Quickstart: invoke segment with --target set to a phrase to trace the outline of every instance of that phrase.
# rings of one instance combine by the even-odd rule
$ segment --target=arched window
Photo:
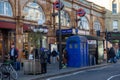
[[[69,28],[70,24],[70,17],[68,13],[66,11],[62,10],[61,13],[61,26],[68,26]],[[59,19],[57,15],[56,17],[56,21],[58,24],[59,20]]]
[[[2,0],[1,2],[0,0],[0,15],[11,16],[12,17],[13,16],[12,9],[12,8],[9,2],[7,1]]]
[[[38,21],[39,20],[43,21],[44,24],[45,20],[45,16],[44,13],[42,9],[37,3],[33,2],[31,2],[27,3],[27,4],[24,8],[23,12],[24,12],[25,19],[29,20],[33,20]]]
[[[89,25],[88,21],[86,17],[81,17],[80,19],[82,20],[78,21],[78,26],[80,29],[89,30]]]
[[[101,30],[101,26],[99,21],[94,21],[94,26],[93,24],[94,28],[95,31],[100,31]]]
[[[61,25],[64,26],[70,26],[70,17],[68,13],[66,11],[62,10],[61,13]]]

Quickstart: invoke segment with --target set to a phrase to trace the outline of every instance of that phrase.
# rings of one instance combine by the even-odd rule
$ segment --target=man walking
[[[14,44],[12,44],[11,47],[9,54],[10,58],[11,61],[16,62],[16,60],[18,57],[18,50],[16,49]]]
[[[109,62],[110,62],[113,63],[111,62],[116,63],[117,62],[116,57],[116,50],[118,46],[115,44],[112,45],[114,46],[110,48],[109,53],[109,58],[110,56]]]

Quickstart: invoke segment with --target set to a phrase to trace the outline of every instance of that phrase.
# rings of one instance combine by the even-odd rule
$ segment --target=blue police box
[[[72,36],[68,38],[67,41],[66,47],[68,54],[68,63],[67,61],[68,67],[79,67],[88,66],[89,65],[88,58],[88,47],[87,38],[83,36]]]

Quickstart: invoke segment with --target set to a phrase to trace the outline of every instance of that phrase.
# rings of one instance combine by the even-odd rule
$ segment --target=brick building
[[[47,26],[48,30],[48,33],[43,35],[42,33],[41,37],[42,35],[42,46],[48,48],[49,46],[49,44],[55,44],[57,43],[56,36],[56,31],[58,28],[58,15],[56,16],[52,16],[52,14],[57,12],[57,10],[54,10],[53,7],[53,2],[55,2],[55,0],[0,0],[0,8],[1,6],[0,13],[0,58],[2,59],[5,54],[8,54],[8,52],[12,43],[15,43],[17,48],[19,49],[19,58],[21,59],[22,52],[23,48],[27,47],[30,51],[32,45],[34,45],[34,41],[37,40],[36,44],[40,45],[39,38],[38,39],[39,35],[40,34],[34,33],[30,30],[31,26],[33,27],[38,26],[38,21],[40,21],[41,22],[43,26]],[[63,11],[62,9],[61,12],[61,28],[63,29],[78,28],[79,26],[79,34],[82,35],[89,35],[96,36],[96,32],[98,31],[103,32],[105,28],[104,18],[105,10],[104,8],[95,4],[91,2],[79,0],[61,0],[61,1],[64,5]],[[82,20],[75,22],[77,21],[75,20],[80,18],[79,16],[76,16],[76,12],[79,8],[83,8],[84,9],[86,13],[84,17],[81,17],[81,19]],[[99,36],[104,37],[103,33]]]

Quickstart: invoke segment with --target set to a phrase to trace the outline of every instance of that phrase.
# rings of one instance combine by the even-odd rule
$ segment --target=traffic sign
[[[84,11],[85,10],[81,8],[77,10],[77,15],[81,17],[82,17],[87,13]]]
[[[55,1],[53,4],[53,8],[57,10],[59,10],[59,6],[60,4],[60,9],[62,10],[64,6],[65,5],[61,2],[59,3],[59,1]]]

